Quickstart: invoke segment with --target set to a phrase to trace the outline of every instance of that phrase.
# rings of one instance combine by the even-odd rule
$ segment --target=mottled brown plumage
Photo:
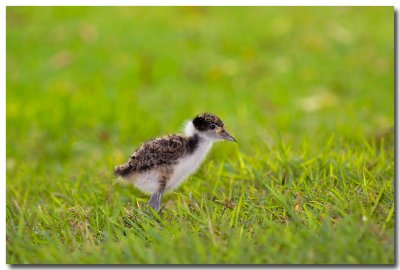
[[[134,173],[138,173],[158,167],[172,166],[177,163],[179,158],[194,151],[198,143],[198,136],[189,137],[182,135],[170,135],[150,140],[146,142],[132,154],[130,158],[126,164],[116,167],[114,172],[118,175],[125,176]]]

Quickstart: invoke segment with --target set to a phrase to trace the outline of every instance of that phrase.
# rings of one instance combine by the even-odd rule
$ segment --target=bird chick
[[[221,140],[236,141],[225,129],[224,124],[220,118],[215,115],[208,113],[204,113],[197,116],[191,121],[187,122],[184,129],[185,135],[171,135],[158,138],[147,141],[132,154],[127,163],[115,168],[114,173],[119,176],[132,183],[140,190],[151,195],[149,202],[150,206],[157,211],[160,209],[163,194],[177,188],[186,179],[197,170],[202,161],[203,161],[214,142]]]

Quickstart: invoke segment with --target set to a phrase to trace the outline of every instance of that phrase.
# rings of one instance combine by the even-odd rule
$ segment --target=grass
[[[64,7],[7,7],[7,149],[7,264],[97,263],[148,264],[180,263],[201,264],[217,263],[260,264],[394,264],[394,9],[389,7],[303,7],[206,8]],[[238,143],[218,143],[213,149],[199,171],[177,190],[164,197],[164,207],[159,216],[147,208],[147,197],[131,186],[118,182],[112,174],[114,165],[124,162],[143,141],[156,136],[179,132],[184,121],[204,111],[219,114]]]

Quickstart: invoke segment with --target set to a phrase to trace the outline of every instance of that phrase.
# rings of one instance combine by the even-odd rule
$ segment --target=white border
[[[161,0],[156,1],[154,0],[137,0],[133,1],[127,0],[104,0],[100,1],[96,0],[88,0],[84,1],[80,0],[72,0],[68,1],[62,0],[5,0],[5,6],[43,6],[114,6],[157,6],[161,5],[178,6],[189,6],[193,5],[200,6],[393,6],[399,1],[391,0],[383,0],[379,1],[373,0],[338,0],[334,1],[330,0],[322,0],[318,1],[312,0],[272,0],[268,1],[252,0],[243,1],[243,0],[224,0],[214,1],[210,0],[198,1],[173,0],[169,1]]]
[[[3,147],[0,155],[1,181],[3,181],[3,188],[0,188],[0,194],[3,201],[0,213],[0,220],[2,220],[0,225],[3,242],[0,246],[0,251],[1,257],[0,265],[5,265],[6,261],[6,214],[5,210],[6,190],[6,154],[5,150],[6,146],[6,6],[129,6],[133,5],[138,6],[148,6],[167,5],[178,6],[182,5],[217,6],[231,5],[236,6],[261,6],[265,5],[272,6],[371,6],[395,6],[397,14],[396,37],[396,45],[399,44],[400,31],[398,25],[399,22],[400,0],[382,0],[378,1],[364,0],[341,0],[333,1],[321,0],[317,1],[307,0],[273,0],[265,2],[255,0],[241,1],[212,1],[208,0],[200,1],[184,1],[180,0],[168,1],[140,0],[133,1],[123,0],[88,0],[84,1],[80,0],[13,0],[0,1],[0,29],[1,33],[0,50],[0,59],[3,59],[0,68],[0,107],[1,111],[0,128],[0,136]],[[63,267],[63,269],[84,269],[87,267],[79,266],[75,267],[71,266],[69,267]],[[398,205],[396,205],[396,228],[398,228]],[[396,78],[400,77],[400,70],[396,67]],[[102,269],[114,269],[115,267],[111,266],[101,267]],[[396,95],[396,103],[398,106],[400,100],[399,95]],[[396,258],[399,259],[399,248],[397,245]],[[397,45],[395,50],[398,57],[400,51]],[[400,114],[397,108],[396,121],[398,121]],[[399,154],[397,150],[396,155],[396,160],[399,161]],[[399,239],[399,233],[396,231],[397,244]],[[397,141],[399,141],[399,132],[397,132]],[[12,269],[8,264],[5,268]],[[209,269],[218,269],[215,267],[209,267]],[[395,179],[399,186],[399,179]],[[91,268],[100,268],[92,265]],[[46,267],[46,269],[51,269],[54,267]],[[396,204],[398,198],[396,193]],[[229,266],[223,268],[234,268]],[[395,268],[400,268],[398,264]],[[269,265],[268,268],[274,268]],[[157,269],[162,267],[153,267]],[[136,266],[136,269],[141,268]]]
[[[3,3],[0,9],[0,29],[1,33],[0,50],[0,59],[2,59],[0,67],[0,93],[1,91],[0,100],[1,117],[0,120],[0,134],[2,147],[0,158],[0,170],[1,174],[0,179],[2,182],[2,188],[0,188],[0,194],[3,204],[0,211],[0,219],[2,222],[0,223],[1,231],[1,236],[2,242],[0,246],[1,261],[3,265],[6,263],[6,150],[5,152],[6,146],[6,87],[6,8]]]

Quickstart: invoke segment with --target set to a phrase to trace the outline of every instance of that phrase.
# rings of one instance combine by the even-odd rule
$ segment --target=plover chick
[[[115,168],[114,173],[131,182],[139,189],[144,192],[151,194],[149,205],[158,212],[160,208],[163,194],[176,188],[189,176],[196,171],[210,149],[213,143],[220,140],[236,141],[225,129],[224,124],[218,116],[208,113],[204,113],[197,116],[191,121],[187,122],[184,129],[185,135],[171,135],[162,137],[147,141],[131,155],[127,163]]]

